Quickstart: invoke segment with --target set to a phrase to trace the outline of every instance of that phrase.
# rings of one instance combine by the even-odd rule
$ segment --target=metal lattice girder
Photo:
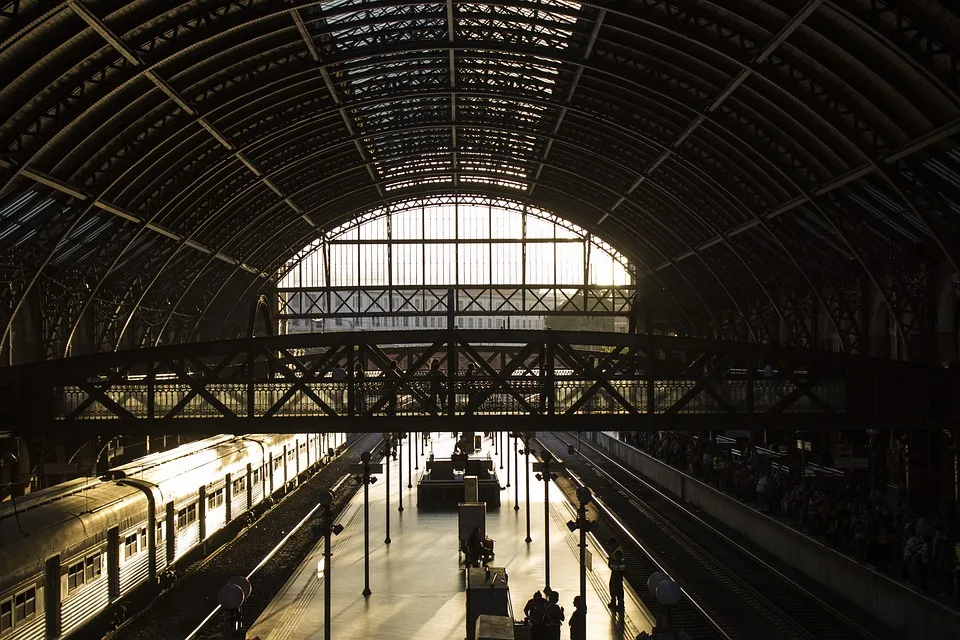
[[[174,290],[178,306],[224,305],[224,296],[206,286],[216,254],[269,276],[311,238],[312,229],[405,195],[413,198],[439,191],[503,195],[577,219],[633,260],[692,327],[729,309],[763,335],[760,306],[785,320],[778,287],[788,282],[795,295],[812,295],[838,332],[849,316],[818,289],[837,263],[875,285],[883,279],[876,252],[919,244],[957,271],[959,253],[953,227],[939,212],[958,206],[960,109],[957,10],[944,2],[785,0],[779,2],[646,0],[615,6],[545,1],[399,3],[393,0],[263,2],[251,0],[180,3],[175,11],[160,0],[119,3],[78,0],[38,8],[42,3],[0,4],[0,47],[4,52],[0,104],[0,249],[28,266],[26,282],[4,294],[13,311],[48,277],[71,291],[79,281],[91,288],[61,308],[45,339],[54,354],[65,350],[81,316],[124,282],[123,271],[149,268],[131,302]],[[51,189],[64,214],[61,219],[28,217],[30,207],[9,204]],[[145,235],[173,239],[159,263],[138,250]],[[66,218],[87,236],[76,241]],[[83,228],[92,216],[103,228]],[[73,267],[68,278],[57,260]]]
[[[483,424],[525,416],[535,421],[556,420],[560,429],[584,429],[600,416],[618,426],[633,420],[631,428],[704,428],[695,425],[737,424],[757,428],[788,424],[798,428],[858,428],[888,424],[901,428],[929,428],[951,418],[951,374],[939,368],[799,349],[672,337],[580,332],[437,330],[433,331],[290,335],[171,346],[70,358],[8,369],[3,377],[27,398],[45,401],[19,403],[24,425],[48,433],[93,429],[132,433],[182,428],[200,432],[283,431],[301,426],[308,417],[361,430],[375,430],[379,417],[427,419],[441,424],[477,419]],[[332,380],[334,363],[366,370],[363,379]],[[444,360],[440,392],[427,374],[431,360]],[[774,377],[763,377],[759,365],[776,362]],[[442,410],[432,401],[439,392],[453,400]],[[477,365],[473,375],[465,374],[468,361]],[[402,367],[394,371],[391,359],[398,357]]]

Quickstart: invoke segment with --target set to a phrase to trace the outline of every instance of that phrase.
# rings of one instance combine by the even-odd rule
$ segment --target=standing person
[[[438,359],[434,358],[431,363],[430,369],[427,375],[429,381],[429,385],[432,410],[442,414],[446,411],[446,400],[443,381],[443,375],[440,369],[440,364]]]
[[[388,372],[388,378],[386,391],[388,395],[387,398],[386,411],[388,416],[396,416],[399,390],[398,390],[401,373],[397,360],[391,360]]]
[[[540,591],[537,591],[524,607],[524,613],[528,622],[531,624],[531,640],[543,640],[544,618],[546,614],[547,604]]]
[[[573,604],[575,609],[569,620],[570,632],[570,640],[586,640],[586,606],[579,595],[574,597]]]
[[[336,411],[342,412],[344,407],[343,401],[346,384],[346,373],[340,363],[336,362],[333,367],[332,372],[332,378],[334,382],[334,387],[333,391]]]
[[[467,404],[465,408],[465,414],[468,416],[472,416],[476,408],[477,407],[473,407],[473,403],[477,396],[476,385],[476,371],[474,363],[470,362],[467,365],[464,375],[465,380]]]
[[[544,617],[544,640],[560,640],[563,620],[565,620],[565,615],[563,607],[559,605],[559,593],[551,589],[548,594],[548,602],[545,616]]]
[[[626,565],[624,559],[623,550],[615,538],[611,538],[609,542],[613,548],[608,561],[608,567],[611,572],[609,583],[609,588],[611,600],[608,606],[613,610],[623,612],[624,610],[624,595],[623,580],[626,569]]]
[[[367,409],[366,402],[364,385],[365,373],[363,369],[362,364],[358,362],[355,366],[354,375],[355,384],[354,395],[354,413],[358,415],[366,413]]]

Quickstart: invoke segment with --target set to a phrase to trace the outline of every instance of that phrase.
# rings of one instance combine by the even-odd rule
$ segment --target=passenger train
[[[227,525],[298,481],[303,473],[322,463],[345,443],[345,433],[277,435],[215,436],[112,468],[103,477],[78,479],[0,503],[0,640],[54,640],[68,637],[140,585],[157,581],[159,574]]]

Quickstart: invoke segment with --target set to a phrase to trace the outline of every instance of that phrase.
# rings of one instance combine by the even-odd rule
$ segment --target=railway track
[[[580,443],[582,456],[565,456],[572,441],[565,435],[551,434],[538,437],[540,445],[559,457],[567,459],[567,468],[575,482],[585,483],[602,495],[606,509],[613,512],[629,535],[634,551],[627,554],[628,580],[650,609],[655,611],[658,605],[645,588],[646,579],[654,570],[662,570],[688,589],[687,598],[671,612],[671,627],[684,630],[695,639],[717,637],[717,631],[708,631],[692,604],[694,599],[725,637],[747,639],[772,637],[790,640],[886,640],[893,637],[885,629],[858,619],[863,613],[841,610],[842,605],[827,601],[791,579],[752,552],[717,530],[697,515],[622,464],[586,442]],[[645,540],[647,548],[635,551],[641,539]]]

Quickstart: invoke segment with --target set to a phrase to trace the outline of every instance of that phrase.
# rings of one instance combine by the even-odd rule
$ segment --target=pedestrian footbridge
[[[6,392],[17,406],[15,423],[49,431],[203,433],[323,430],[390,431],[389,421],[424,430],[461,426],[527,430],[664,429],[862,428],[866,426],[919,427],[949,416],[950,376],[945,370],[913,364],[765,345],[649,335],[585,332],[450,329],[427,331],[296,334],[103,353],[5,369]]]

